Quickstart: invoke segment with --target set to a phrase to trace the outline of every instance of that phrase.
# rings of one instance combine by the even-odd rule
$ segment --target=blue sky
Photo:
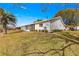
[[[29,24],[34,23],[32,22],[38,19],[47,20],[45,19],[50,19],[55,16],[55,15],[57,12],[66,8],[76,8],[76,4],[72,4],[71,2],[71,4],[67,4],[65,5],[61,3],[26,3],[20,4],[22,3],[19,4],[15,3],[17,4],[9,3],[2,3],[1,5],[0,3],[0,8],[6,9],[5,10],[6,12],[10,12],[14,15],[16,16],[17,22],[17,26],[20,26]]]

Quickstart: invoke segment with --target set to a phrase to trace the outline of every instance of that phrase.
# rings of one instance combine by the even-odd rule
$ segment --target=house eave
[[[38,24],[48,22],[52,21],[53,22],[54,22],[59,19],[62,19],[62,17],[60,16],[53,18],[49,20],[40,21],[33,24]]]

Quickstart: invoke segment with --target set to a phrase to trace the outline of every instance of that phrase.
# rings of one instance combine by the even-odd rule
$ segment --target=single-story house
[[[21,26],[21,30],[28,31],[34,31],[35,29],[35,24],[28,24],[30,25]]]
[[[53,18],[50,20],[40,21],[35,23],[35,30],[39,31],[42,30],[47,30],[48,32],[52,32],[54,30],[65,30],[65,25],[61,17],[59,16],[54,18]]]
[[[16,27],[17,26],[13,23],[9,23],[8,25],[7,23],[7,29],[15,29]],[[3,26],[0,22],[0,32],[3,32]]]
[[[13,23],[14,24],[7,24],[7,28],[10,29],[15,29],[16,27],[17,26]]]

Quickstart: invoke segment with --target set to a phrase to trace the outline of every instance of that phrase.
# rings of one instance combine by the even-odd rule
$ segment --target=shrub
[[[59,32],[64,30],[52,30],[52,32]]]

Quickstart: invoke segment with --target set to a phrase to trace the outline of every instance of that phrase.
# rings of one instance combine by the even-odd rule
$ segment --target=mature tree
[[[56,17],[57,16],[61,16],[62,17],[65,24],[68,25],[75,25],[79,23],[79,20],[75,18],[77,18],[79,14],[75,9],[65,9],[67,10],[62,10],[58,12],[55,16]],[[76,17],[74,16],[77,15]],[[76,15],[76,13],[77,13],[77,14]]]
[[[0,16],[1,16],[0,21],[3,26],[4,33],[7,34],[7,25],[11,22],[16,23],[16,21],[15,16],[9,13],[6,13],[1,7],[0,9],[1,10],[0,13],[1,13]]]

